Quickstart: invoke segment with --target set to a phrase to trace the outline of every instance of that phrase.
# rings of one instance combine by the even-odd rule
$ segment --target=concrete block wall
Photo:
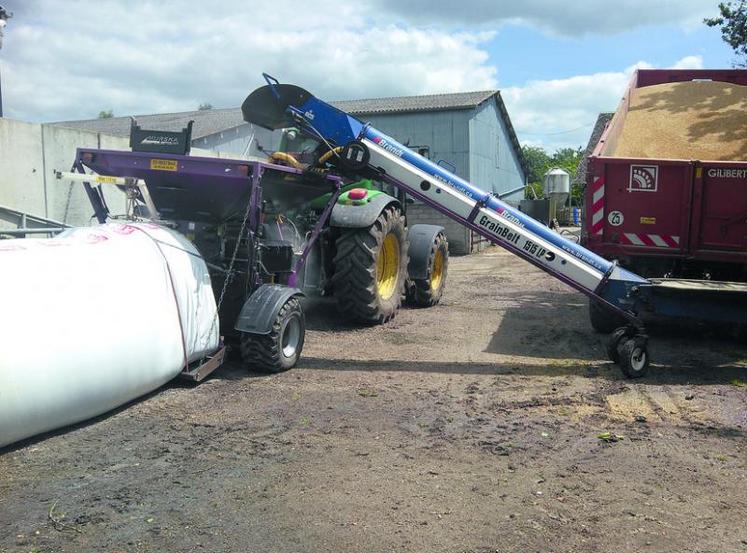
[[[0,205],[41,216],[45,215],[46,211],[43,152],[41,126],[0,118]]]
[[[75,226],[87,225],[91,222],[92,210],[81,183],[74,184],[56,179],[54,171],[70,171],[78,147],[98,147],[116,149],[129,149],[128,139],[107,136],[96,133],[45,125],[26,123],[3,118],[0,121],[0,205],[41,217],[55,220]],[[125,209],[125,197],[120,191],[112,187],[103,191],[112,213],[123,213]]]
[[[433,224],[443,226],[445,230],[449,244],[449,250],[451,254],[462,255],[472,253],[471,246],[470,231],[463,226],[427,205],[415,203],[417,204],[408,204],[407,209],[407,217],[408,225],[423,224]]]

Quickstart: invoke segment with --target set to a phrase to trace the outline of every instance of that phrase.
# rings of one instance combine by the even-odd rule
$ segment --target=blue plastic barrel
[[[572,212],[572,217],[574,226],[580,226],[580,211],[578,207],[573,207]]]

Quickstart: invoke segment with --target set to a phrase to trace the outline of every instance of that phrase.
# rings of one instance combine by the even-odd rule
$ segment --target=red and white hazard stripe
[[[653,234],[625,233],[622,236],[622,243],[637,246],[668,248],[679,248],[680,240],[679,236]]]
[[[592,184],[592,201],[591,212],[592,216],[591,233],[593,235],[602,235],[604,226],[604,205],[605,183],[604,177],[597,177]]]

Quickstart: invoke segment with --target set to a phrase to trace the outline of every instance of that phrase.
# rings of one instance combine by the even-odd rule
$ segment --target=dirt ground
[[[661,329],[652,336],[653,375],[639,381],[627,381],[604,356],[603,339],[588,327],[586,302],[581,296],[506,253],[492,249],[483,254],[451,259],[448,288],[441,305],[431,310],[406,309],[387,326],[359,329],[344,325],[328,300],[309,305],[307,342],[300,366],[282,375],[251,375],[237,366],[226,367],[198,387],[176,382],[105,417],[0,451],[0,551],[225,552],[494,552],[689,551],[722,553],[747,550],[747,347],[703,329]],[[597,437],[604,431],[620,435],[622,440],[608,444]]]

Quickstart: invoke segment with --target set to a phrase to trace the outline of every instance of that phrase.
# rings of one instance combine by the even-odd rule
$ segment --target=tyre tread
[[[344,314],[359,322],[370,324],[384,323],[394,317],[401,304],[405,286],[408,257],[404,218],[397,207],[391,206],[384,209],[373,225],[365,229],[344,229],[336,241],[336,253],[333,260],[335,270],[332,278],[333,292],[337,300],[338,308]],[[398,287],[393,296],[394,302],[383,306],[376,293],[376,259],[377,253],[386,235],[391,232],[397,232],[400,237],[400,271]]]
[[[408,304],[419,307],[432,307],[439,303],[445,288],[448,269],[448,244],[447,239],[443,232],[439,232],[435,236],[430,249],[428,260],[428,269],[426,279],[411,279],[410,284],[407,288],[407,300]],[[432,290],[430,284],[431,273],[433,265],[433,260],[437,252],[441,247],[445,247],[444,259],[443,278],[441,287],[436,291]]]
[[[279,338],[283,322],[287,317],[296,312],[300,314],[302,325],[302,334],[305,328],[303,312],[297,297],[291,297],[280,309],[269,334],[263,335],[243,333],[241,337],[240,347],[242,360],[247,367],[264,372],[277,373],[290,369],[300,357],[304,340],[303,333],[300,342],[295,361],[289,366],[283,365],[283,357],[280,349]]]

